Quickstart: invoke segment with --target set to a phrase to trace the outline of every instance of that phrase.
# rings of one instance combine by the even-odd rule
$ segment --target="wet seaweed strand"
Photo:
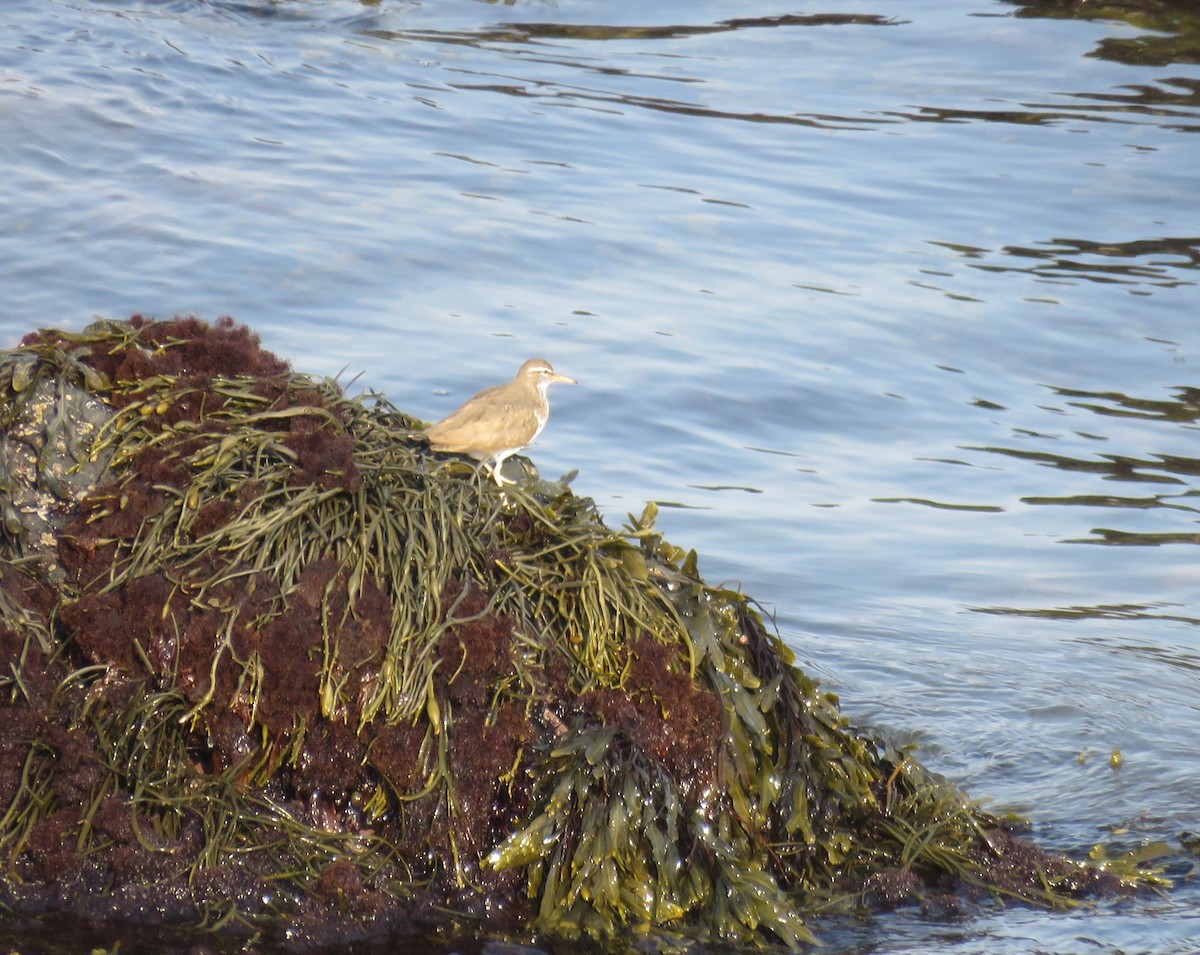
[[[812,941],[805,914],[859,906],[890,872],[911,875],[912,895],[944,881],[1042,905],[1065,905],[1102,882],[1099,870],[1030,856],[1023,871],[999,873],[1000,858],[1017,856],[996,819],[920,766],[910,750],[893,750],[848,722],[834,698],[792,665],[791,654],[744,595],[702,583],[696,560],[657,533],[653,505],[616,531],[563,483],[535,482],[502,495],[467,464],[428,452],[414,420],[377,395],[348,398],[334,382],[293,373],[240,325],[135,321],[97,324],[79,335],[43,331],[0,359],[0,386],[13,404],[45,377],[104,396],[114,412],[80,457],[107,462],[59,538],[67,585],[53,615],[65,644],[15,585],[0,592],[0,614],[9,651],[7,719],[35,726],[0,822],[0,844],[12,873],[43,857],[68,784],[87,794],[73,830],[81,859],[111,855],[114,803],[128,807],[130,843],[186,880],[231,864],[282,887],[269,911],[295,909],[349,859],[379,900],[439,892],[445,906],[469,896],[524,899],[526,928],[614,940],[634,926],[661,936],[800,946]],[[92,769],[69,778],[51,739],[92,748]],[[1109,860],[1110,884],[1153,884],[1154,870]],[[228,899],[216,905],[221,918],[250,914]],[[20,538],[9,538],[10,559],[26,562]]]

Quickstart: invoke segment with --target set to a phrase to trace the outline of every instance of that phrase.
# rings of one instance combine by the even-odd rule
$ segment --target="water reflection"
[[[1056,394],[1067,398],[1088,399],[1085,401],[1067,401],[1068,405],[1081,408],[1101,415],[1176,422],[1186,424],[1195,423],[1200,417],[1200,388],[1180,386],[1174,389],[1174,399],[1157,399],[1135,398],[1116,392],[1097,392],[1060,388],[1054,389]]]
[[[942,502],[924,498],[910,497],[877,497],[870,500],[874,503],[902,503],[915,504],[943,510],[958,511],[965,511],[981,513],[998,513],[1003,512],[1004,508],[993,505],[980,505]]]
[[[1105,37],[1098,44],[1092,56],[1132,65],[1163,65],[1171,63],[1200,63],[1200,11],[1193,0],[1083,0],[1003,0],[1017,8],[1017,17],[1119,21],[1153,33],[1132,37]]]
[[[1021,103],[1019,108],[991,109],[969,109],[927,106],[908,111],[887,111],[888,115],[916,122],[963,122],[972,120],[1030,125],[1053,125],[1058,123],[1083,121],[1143,123],[1184,132],[1200,132],[1200,125],[1195,121],[1194,108],[1200,104],[1196,81],[1182,78],[1172,78],[1162,83],[1182,87],[1186,92],[1174,93],[1150,84],[1128,87],[1134,92],[1122,93],[1069,92],[1062,95],[1087,102],[1080,103]]]
[[[1155,124],[1174,130],[1194,132],[1198,130],[1193,111],[1200,103],[1200,80],[1183,77],[1170,77],[1159,80],[1161,85],[1147,84],[1128,84],[1124,88],[1130,92],[1093,93],[1072,95],[1085,95],[1089,99],[1104,103],[1113,111],[1154,117]],[[1170,123],[1162,120],[1176,117],[1185,118],[1188,122]]]
[[[670,41],[778,27],[901,26],[908,21],[872,14],[793,14],[736,18],[701,24],[616,25],[545,22],[495,22],[468,29],[421,28],[417,29],[374,28],[361,31],[365,37],[397,42],[459,45],[505,54],[505,73],[453,66],[450,72],[481,79],[447,82],[448,88],[465,92],[495,92],[543,99],[558,105],[577,105],[592,109],[628,107],[701,118],[727,119],[825,129],[870,129],[898,122],[879,113],[867,117],[818,112],[795,112],[770,109],[756,95],[753,108],[739,109],[709,105],[700,99],[664,95],[683,85],[708,86],[713,78],[702,58],[688,57],[672,46],[642,46],[643,41]],[[646,91],[648,87],[611,89],[547,79],[537,71],[544,66],[580,71],[613,80],[636,80],[667,84],[657,96]],[[607,40],[612,48],[588,49],[578,41],[593,44]],[[508,73],[515,61],[525,77]],[[636,47],[617,46],[613,41],[635,41]]]
[[[974,269],[996,273],[1015,272],[1055,281],[1085,281],[1097,283],[1168,288],[1197,285],[1197,278],[1179,272],[1200,271],[1200,237],[1163,237],[1119,242],[1104,242],[1075,238],[1052,238],[1038,245],[1004,245],[997,250],[933,240],[929,243],[956,252]],[[1025,261],[1020,264],[1002,264],[993,260],[1001,256]]]
[[[1193,486],[1200,471],[1200,458],[1172,453],[1129,454],[1107,453],[1086,457],[1018,447],[976,446],[964,448],[1031,462],[1063,471],[1095,474],[1102,480],[1133,484],[1163,485],[1171,489],[1147,494],[1084,493],[1022,496],[1021,503],[1033,506],[1076,506],[1131,511],[1161,510],[1174,512],[1194,526],[1200,513],[1200,487]],[[1092,391],[1055,387],[1050,390],[1067,405],[1102,417],[1171,424],[1194,430],[1200,417],[1200,387],[1177,386],[1169,398],[1144,398],[1113,391]],[[1088,536],[1067,539],[1063,542],[1145,546],[1179,543],[1200,543],[1200,530],[1173,528],[1165,530],[1128,530],[1100,527],[1092,529]],[[1103,435],[1076,431],[1078,436],[1094,440],[1106,440]]]
[[[505,20],[467,25],[437,19],[420,25],[392,15],[360,31],[363,37],[433,48],[463,46],[501,57],[503,67],[448,65],[447,71],[468,78],[446,82],[447,88],[464,92],[494,92],[561,105],[619,112],[629,108],[702,118],[820,129],[871,131],[912,123],[962,124],[979,122],[1049,128],[1069,123],[1115,123],[1200,133],[1195,110],[1200,104],[1200,81],[1191,78],[1165,77],[1112,89],[1042,92],[1032,101],[998,92],[981,105],[870,98],[866,103],[849,95],[856,80],[830,86],[836,104],[853,101],[861,110],[794,108],[794,100],[780,106],[762,92],[775,86],[769,66],[759,86],[724,77],[710,66],[727,58],[732,44],[756,43],[763,48],[763,64],[770,63],[780,45],[774,34],[791,41],[841,45],[841,36],[870,44],[876,30],[784,33],[778,28],[894,27],[919,43],[923,22],[872,13],[830,13],[747,16],[707,22],[680,22],[678,10],[664,9],[661,23],[649,24],[522,21],[518,17],[541,12],[525,7],[504,11]],[[1109,6],[1055,3],[1024,5],[1017,16],[1088,17],[1109,16]],[[1169,39],[1187,46],[1192,15],[1180,15],[1173,24],[1178,33]],[[552,72],[561,68],[604,78],[578,84]],[[800,101],[811,104],[814,90],[806,90]],[[690,87],[692,95],[677,95],[676,91]],[[1181,54],[1161,61],[1186,60]],[[624,81],[642,81],[635,88]]]
[[[1003,616],[1019,616],[1068,621],[1075,620],[1147,620],[1176,622],[1188,624],[1200,624],[1200,618],[1183,614],[1164,612],[1164,608],[1186,605],[1180,604],[1157,603],[1153,604],[1106,604],[1044,608],[992,607],[973,607],[974,612]],[[1136,650],[1144,656],[1187,669],[1200,670],[1200,658],[1193,654],[1172,652],[1160,647],[1137,646]],[[1084,638],[1084,642],[1107,645],[1105,641],[1094,638]],[[1135,649],[1125,645],[1126,650]]]
[[[794,26],[827,26],[850,25],[889,26],[901,25],[905,21],[873,14],[830,14],[804,15],[795,14],[728,19],[701,25],[668,24],[656,25],[619,25],[540,22],[516,22],[495,24],[478,31],[421,30],[417,31],[371,30],[366,34],[382,39],[453,42],[479,46],[498,43],[536,43],[542,40],[572,40],[675,39],[755,28]]]

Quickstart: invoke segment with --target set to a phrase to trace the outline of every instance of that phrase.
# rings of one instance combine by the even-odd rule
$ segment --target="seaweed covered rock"
[[[335,383],[295,373],[232,321],[134,319],[71,332],[40,331],[0,357],[4,530],[0,571],[0,749],[0,856],[3,902],[26,911],[63,906],[95,916],[285,922],[307,938],[348,938],[460,919],[482,931],[539,932],[613,940],[648,932],[667,938],[799,946],[812,939],[805,914],[967,891],[1062,906],[1083,893],[1144,883],[1153,874],[1047,857],[913,759],[850,724],[834,698],[792,665],[790,653],[743,594],[703,583],[695,560],[656,533],[653,506],[616,531],[564,484],[537,481],[501,492],[460,458],[431,453],[416,421],[376,395],[348,398]]]

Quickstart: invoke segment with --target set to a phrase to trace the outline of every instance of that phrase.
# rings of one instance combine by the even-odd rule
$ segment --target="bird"
[[[433,450],[467,454],[484,463],[498,486],[515,483],[504,478],[500,472],[505,459],[527,447],[538,435],[546,424],[549,414],[548,387],[555,383],[577,384],[575,380],[556,372],[547,360],[540,358],[532,358],[522,364],[512,381],[482,390],[445,418],[429,426],[425,431]]]

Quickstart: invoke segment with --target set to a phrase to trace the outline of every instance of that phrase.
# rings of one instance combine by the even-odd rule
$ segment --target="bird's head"
[[[557,373],[549,362],[541,358],[534,358],[525,362],[521,367],[518,373],[518,379],[526,382],[544,392],[549,385],[555,383],[577,384],[574,379]]]

